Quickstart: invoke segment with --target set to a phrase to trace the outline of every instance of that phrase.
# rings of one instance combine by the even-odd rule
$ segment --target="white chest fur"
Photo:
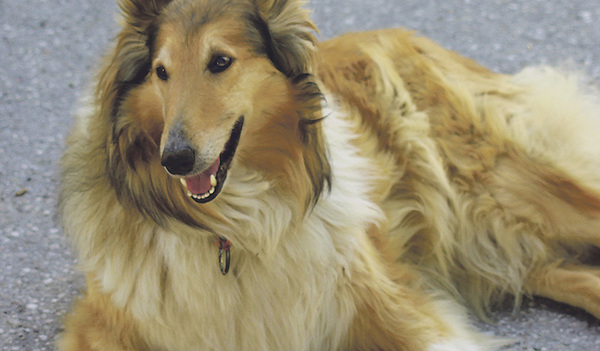
[[[325,127],[333,170],[332,190],[325,193],[311,213],[297,221],[285,199],[280,199],[257,174],[233,169],[219,206],[224,216],[232,220],[226,225],[216,225],[232,242],[232,270],[226,277],[220,273],[218,265],[218,247],[214,236],[194,232],[188,227],[175,223],[166,231],[147,224],[137,226],[137,244],[127,252],[105,252],[106,259],[97,272],[105,289],[111,292],[116,304],[126,308],[138,319],[143,320],[141,333],[159,349],[168,346],[176,350],[234,350],[251,348],[255,350],[291,350],[336,349],[346,333],[355,313],[355,306],[348,282],[355,261],[354,255],[365,235],[365,228],[379,220],[381,213],[367,198],[369,161],[360,157],[350,142],[353,135],[337,111],[326,111]],[[129,257],[125,266],[122,255]]]

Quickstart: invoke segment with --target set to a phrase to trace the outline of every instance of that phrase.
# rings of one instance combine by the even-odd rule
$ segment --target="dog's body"
[[[97,93],[81,113],[64,155],[60,210],[66,233],[74,242],[89,288],[69,318],[60,344],[61,350],[376,350],[478,350],[492,347],[494,343],[472,331],[457,300],[481,314],[505,295],[537,294],[581,307],[600,318],[600,269],[585,265],[600,242],[600,162],[598,137],[600,110],[594,97],[584,94],[574,80],[549,69],[529,69],[515,76],[498,75],[410,33],[398,30],[354,34],[317,45],[311,32],[314,28],[297,1],[123,0],[126,24],[99,78]]]

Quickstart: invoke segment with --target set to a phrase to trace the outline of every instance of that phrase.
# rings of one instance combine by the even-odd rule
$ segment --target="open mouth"
[[[182,184],[187,188],[188,194],[192,199],[199,203],[206,203],[216,198],[220,192],[226,179],[230,165],[237,148],[244,122],[244,118],[242,115],[236,122],[231,132],[230,137],[220,155],[214,163],[205,170],[198,174],[181,178]]]

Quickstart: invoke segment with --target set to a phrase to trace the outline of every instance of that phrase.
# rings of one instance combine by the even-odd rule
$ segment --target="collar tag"
[[[219,237],[219,266],[220,270],[223,275],[227,275],[229,271],[230,265],[230,253],[231,243],[226,239],[222,237]]]

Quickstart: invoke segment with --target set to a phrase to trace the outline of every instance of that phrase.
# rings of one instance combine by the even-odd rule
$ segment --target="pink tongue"
[[[216,176],[220,163],[219,157],[208,169],[197,175],[185,178],[186,184],[189,191],[194,195],[199,195],[207,193],[211,189],[210,178],[211,175]]]

